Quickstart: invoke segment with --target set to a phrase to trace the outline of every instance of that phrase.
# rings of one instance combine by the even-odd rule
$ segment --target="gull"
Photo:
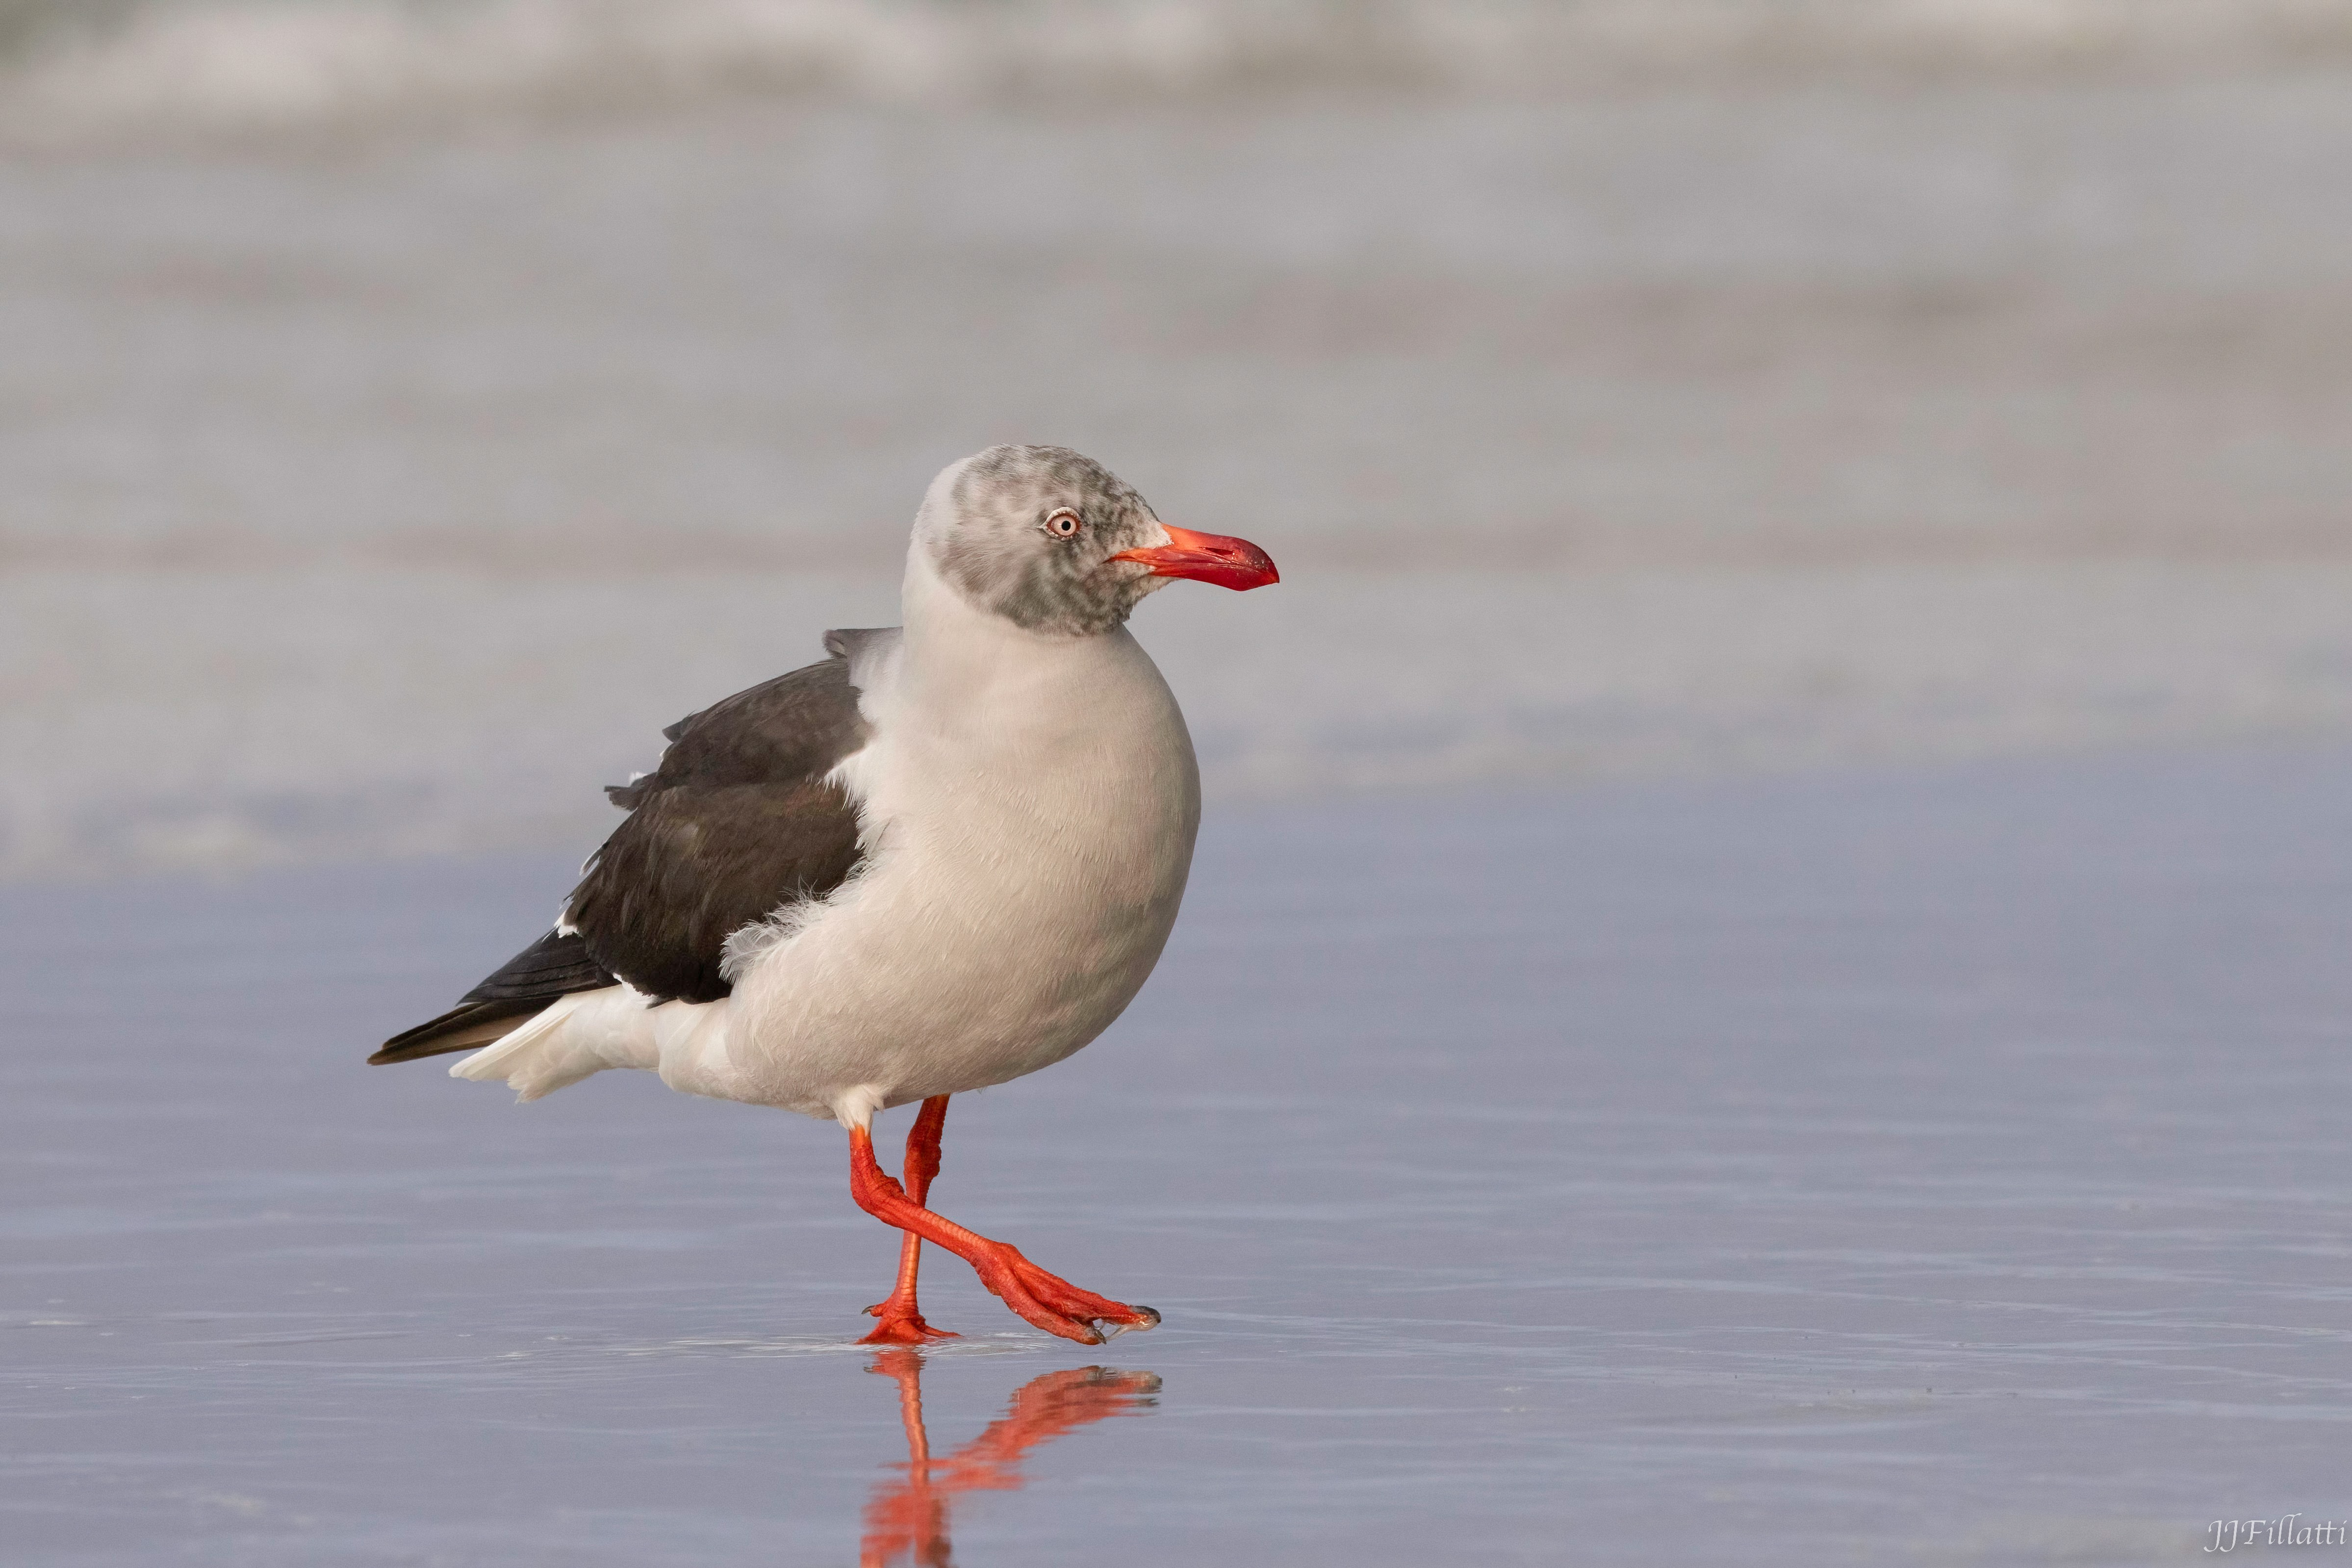
[[[1164,525],[1137,491],[1090,458],[1059,447],[998,446],[948,467],[930,484],[913,522],[898,627],[827,632],[827,659],[737,693],[670,726],[657,768],[606,793],[629,815],[586,865],[552,929],[436,1018],[394,1037],[368,1059],[380,1065],[468,1049],[453,1077],[506,1083],[531,1101],[608,1068],[654,1070],[671,1089],[832,1118],[848,1133],[853,1200],[903,1236],[898,1278],[863,1343],[913,1344],[952,1336],[925,1322],[916,1291],[923,1241],[956,1253],[1010,1309],[1041,1330],[1086,1344],[1159,1323],[1159,1313],[1083,1290],[927,1207],[950,1098],[1050,1067],[1090,1043],[1123,1012],[1153,970],[1179,913],[1199,822],[1198,765],[1179,705],[1125,622],[1144,595],[1179,577],[1244,590],[1279,581],[1274,563],[1255,543]],[[879,1110],[919,1101],[898,1182],[877,1163],[870,1128]]]

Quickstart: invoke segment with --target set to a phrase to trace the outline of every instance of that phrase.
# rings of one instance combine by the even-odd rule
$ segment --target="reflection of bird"
[[[1164,526],[1133,489],[1091,460],[1060,447],[998,447],[949,468],[931,484],[913,527],[899,628],[828,633],[830,659],[743,691],[673,725],[657,770],[608,792],[631,814],[592,860],[552,930],[440,1016],[393,1038],[370,1059],[386,1063],[486,1046],[451,1070],[460,1078],[505,1080],[530,1100],[609,1067],[654,1069],[674,1089],[836,1118],[850,1134],[855,1201],[905,1234],[899,1279],[869,1341],[911,1344],[937,1335],[918,1311],[915,1282],[922,1238],[964,1257],[989,1289],[1031,1323],[1082,1343],[1159,1321],[1157,1313],[1085,1292],[924,1207],[949,1096],[1034,1072],[1088,1044],[1127,1006],[1155,963],[1178,912],[1199,817],[1198,774],[1182,717],[1158,670],[1123,626],[1136,603],[1173,576],[1246,589],[1278,580],[1272,562],[1253,543]],[[876,1163],[869,1124],[880,1108],[924,1101],[908,1142],[904,1188]]]
[[[950,1562],[949,1499],[971,1490],[1013,1490],[1023,1486],[1021,1465],[1032,1448],[1085,1425],[1114,1415],[1141,1414],[1161,1384],[1156,1374],[1091,1367],[1059,1370],[1034,1378],[1013,1394],[1006,1414],[944,1461],[930,1458],[920,1397],[921,1354],[896,1347],[880,1352],[869,1371],[893,1376],[898,1384],[901,1411],[909,1449],[908,1478],[904,1484],[877,1491],[866,1508],[860,1568],[882,1568],[903,1552],[913,1564],[943,1565]]]

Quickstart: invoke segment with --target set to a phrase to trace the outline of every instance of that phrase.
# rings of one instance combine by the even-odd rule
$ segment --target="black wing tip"
[[[615,984],[615,978],[587,953],[585,943],[576,932],[551,931],[509,961],[444,1014],[393,1037],[367,1058],[370,1065],[388,1065],[486,1046],[564,994]]]
[[[525,1005],[492,1002],[468,1002],[421,1025],[394,1036],[367,1058],[368,1065],[390,1065],[472,1048],[487,1042],[478,1037],[482,1026],[510,1019],[519,1021],[526,1013],[537,1011],[542,1004]]]
[[[394,1065],[441,1054],[450,1054],[467,1047],[461,1045],[426,1044],[399,1047],[388,1042],[366,1058],[366,1065]]]

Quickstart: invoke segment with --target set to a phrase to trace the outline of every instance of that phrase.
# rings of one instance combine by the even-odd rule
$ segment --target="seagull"
[[[827,658],[729,697],[670,726],[657,768],[606,793],[628,816],[586,865],[552,928],[437,1017],[392,1037],[368,1059],[381,1065],[466,1050],[452,1077],[505,1083],[531,1101],[606,1068],[650,1069],[673,1089],[833,1119],[848,1133],[852,1199],[903,1236],[898,1277],[863,1343],[911,1344],[954,1336],[925,1322],[916,1291],[923,1241],[956,1253],[1013,1311],[1045,1331],[1087,1344],[1159,1323],[1159,1313],[1082,1289],[927,1207],[950,1098],[1047,1068],[1088,1045],[1125,1010],[1153,969],[1177,918],[1201,811],[1197,763],[1179,704],[1125,622],[1145,595],[1180,577],[1244,590],[1278,582],[1274,562],[1253,542],[1164,525],[1139,494],[1097,462],[1062,447],[998,446],[947,467],[931,483],[916,515],[903,583],[900,627],[826,632]],[[879,1110],[919,1101],[899,1182],[877,1163],[871,1124]]]

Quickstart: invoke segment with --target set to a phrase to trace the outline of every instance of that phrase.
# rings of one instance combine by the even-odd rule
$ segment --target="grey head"
[[[1043,636],[1097,636],[1119,626],[1140,599],[1175,575],[1194,577],[1240,588],[1276,580],[1272,563],[1254,544],[1165,526],[1136,490],[1097,462],[1063,447],[1008,445],[992,447],[950,467],[934,480],[917,521],[916,539],[940,576],[970,603]]]

